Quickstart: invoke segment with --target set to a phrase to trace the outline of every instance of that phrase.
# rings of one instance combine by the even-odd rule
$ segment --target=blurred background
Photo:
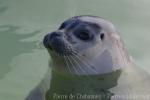
[[[30,90],[32,90],[40,81],[44,76],[48,67],[49,56],[46,50],[43,46],[42,43],[43,36],[49,32],[56,30],[62,22],[70,17],[77,15],[90,15],[99,16],[104,18],[110,21],[118,27],[125,44],[126,48],[127,48],[137,64],[141,67],[150,72],[150,11],[150,0],[0,0],[0,100],[22,100],[26,97]]]

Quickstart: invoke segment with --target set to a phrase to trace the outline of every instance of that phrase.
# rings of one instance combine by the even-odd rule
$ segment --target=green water
[[[48,61],[49,57],[47,52],[41,44],[44,35],[51,31],[56,30],[59,24],[66,19],[72,16],[77,15],[93,15],[100,16],[113,22],[117,26],[121,33],[121,35],[124,40],[126,47],[135,60],[137,64],[138,64],[145,69],[150,72],[150,60],[149,62],[150,56],[150,21],[150,0],[0,0],[0,100],[24,100],[24,99],[31,89],[35,87],[43,77],[47,69],[48,65]]]

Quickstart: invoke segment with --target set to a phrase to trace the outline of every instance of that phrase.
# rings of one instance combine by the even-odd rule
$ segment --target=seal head
[[[126,60],[126,55],[125,51],[123,47],[123,44],[118,33],[118,32],[112,23],[103,19],[99,17],[91,16],[75,16],[63,22],[57,30],[46,35],[43,42],[45,46],[48,50],[53,60],[54,64],[54,66],[63,66],[62,70],[65,69],[64,66],[68,66],[71,68],[66,68],[66,70],[72,70],[70,72],[76,74],[99,74],[111,72],[115,70],[119,69],[125,66]],[[73,69],[75,71],[71,72]],[[65,64],[65,63],[69,63],[70,64]],[[81,69],[83,70],[85,71],[81,71]]]

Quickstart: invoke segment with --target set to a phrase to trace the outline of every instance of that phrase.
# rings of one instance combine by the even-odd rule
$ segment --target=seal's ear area
[[[116,39],[120,39],[120,38],[119,34],[115,33],[111,33],[111,37],[115,38]]]
[[[103,41],[105,37],[105,33],[100,33],[100,39]]]

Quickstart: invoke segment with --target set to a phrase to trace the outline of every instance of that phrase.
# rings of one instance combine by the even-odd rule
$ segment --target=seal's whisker
[[[74,62],[78,65],[79,69],[83,71],[81,72],[85,72],[89,73],[85,70],[84,71],[84,67],[83,69],[80,63],[80,62],[77,61],[78,58],[75,59],[73,56],[70,56]],[[89,79],[89,75],[88,74],[84,75],[87,76]]]
[[[80,73],[78,71],[71,61],[69,57],[70,56],[66,56],[68,60],[72,66],[74,71],[77,73]]]
[[[71,74],[72,72],[69,65],[67,60],[65,56],[63,56],[64,59],[66,63],[67,69],[68,69]]]
[[[78,61],[72,56],[70,56],[74,63],[75,62],[78,66],[76,67],[80,67],[79,68],[82,72],[86,72],[86,70],[84,70]]]
[[[78,62],[79,68],[83,63],[82,61],[81,63],[81,59],[80,59],[75,55],[73,55],[75,60],[76,57],[76,62]],[[89,74],[87,70],[83,67],[80,68],[85,72],[82,73],[86,72],[84,73]],[[84,65],[85,65],[86,64],[84,64]]]
[[[82,72],[88,73],[84,75],[87,76],[88,78],[90,78],[90,80],[93,80],[93,79],[91,79],[91,78],[88,72],[84,69],[84,67],[81,66],[81,64],[80,64],[81,62],[78,62],[81,61],[77,57],[74,56],[71,56],[72,60],[77,64],[80,70],[82,70]],[[79,60],[79,61],[78,60]]]
[[[94,88],[97,88],[94,86],[96,86],[94,82],[96,80],[92,78],[90,78],[92,77],[88,74],[83,75],[86,76],[86,77],[92,85],[90,85]],[[81,64],[76,60],[80,60],[77,58],[75,60],[74,56],[71,56],[73,61],[77,62],[75,63],[78,64],[79,69],[81,69],[83,71],[88,73],[85,69],[84,71],[84,67],[82,68]]]
[[[74,65],[78,65],[80,66],[75,66],[76,69],[78,69],[78,74],[82,73],[79,71],[81,71],[80,64],[77,64],[75,61],[74,57],[70,55],[69,58],[71,59],[72,63],[76,64]],[[83,70],[83,69],[82,68],[82,70]]]
[[[80,55],[76,55],[72,53],[77,59],[78,57],[78,60],[88,68],[95,73],[97,73],[97,71],[93,70],[91,67],[92,65],[86,61],[84,61],[78,56]],[[91,66],[90,67],[90,65],[91,65]]]
[[[83,62],[85,66],[89,67],[92,71],[97,73],[98,72],[94,70],[90,67],[94,65],[90,63],[89,63],[86,57],[83,56],[79,54],[77,54],[71,53],[79,59],[79,60]],[[86,60],[81,60],[84,59]]]

